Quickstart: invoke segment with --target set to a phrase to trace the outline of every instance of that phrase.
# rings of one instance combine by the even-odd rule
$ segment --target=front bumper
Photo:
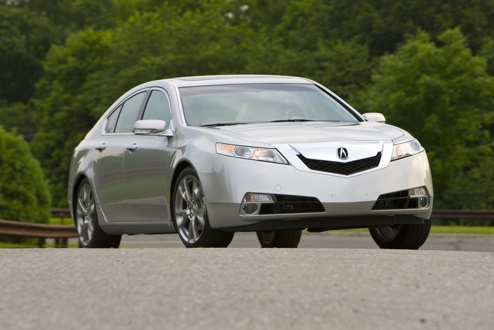
[[[296,168],[291,165],[284,165],[219,156],[212,173],[198,173],[203,185],[211,227],[238,230],[267,230],[297,228],[307,228],[315,230],[368,227],[384,225],[421,223],[425,219],[429,219],[432,212],[433,189],[431,175],[426,152],[392,162],[386,167],[349,176],[337,175]],[[249,192],[266,194],[291,195],[313,197],[320,201],[324,210],[319,212],[259,215],[241,215],[240,206],[244,197]],[[430,202],[427,208],[372,210],[380,195],[425,186],[430,196]]]

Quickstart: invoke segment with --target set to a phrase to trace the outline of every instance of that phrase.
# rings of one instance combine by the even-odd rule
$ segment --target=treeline
[[[188,75],[253,73],[305,76],[323,83],[351,103],[361,112],[373,111],[384,113],[389,123],[405,128],[421,141],[430,156],[436,195],[436,208],[494,208],[493,124],[494,111],[494,0],[352,0],[210,0],[206,1],[120,0],[0,0],[0,125],[10,131],[14,130],[28,141],[34,154],[40,162],[50,185],[54,206],[65,207],[65,191],[70,157],[73,149],[108,106],[128,88],[148,80]]]

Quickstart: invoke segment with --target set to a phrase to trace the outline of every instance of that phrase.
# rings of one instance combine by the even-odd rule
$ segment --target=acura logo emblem
[[[337,150],[337,154],[338,158],[342,159],[343,160],[344,160],[348,159],[349,155],[348,154],[348,150],[345,148],[338,148]]]

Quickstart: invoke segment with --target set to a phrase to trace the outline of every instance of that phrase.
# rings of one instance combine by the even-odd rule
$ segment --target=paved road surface
[[[494,329],[494,253],[455,251],[396,251],[373,249],[332,249],[326,248],[270,249],[237,248],[227,249],[188,249],[182,248],[137,248],[106,250],[48,249],[0,250],[0,329],[8,330],[39,329],[75,329],[79,330],[136,329],[348,329]]]
[[[368,232],[327,231],[320,233],[312,233],[304,232],[300,243],[299,248],[334,248],[357,249],[378,249]],[[465,251],[490,252],[494,252],[494,235],[451,235],[431,234],[421,250],[428,250]],[[145,248],[184,247],[176,234],[168,235],[153,235],[123,236],[122,246],[132,248],[138,247]],[[234,248],[259,248],[260,245],[257,240],[255,233],[236,233],[234,238],[229,247]]]

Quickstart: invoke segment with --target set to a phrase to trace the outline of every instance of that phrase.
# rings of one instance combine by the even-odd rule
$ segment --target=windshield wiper
[[[200,127],[214,127],[223,126],[240,125],[247,124],[249,123],[241,122],[226,122],[222,123],[215,123],[200,125]]]
[[[288,119],[284,119],[268,121],[273,123],[278,122],[340,122],[340,120],[318,120],[299,118],[292,118]]]

